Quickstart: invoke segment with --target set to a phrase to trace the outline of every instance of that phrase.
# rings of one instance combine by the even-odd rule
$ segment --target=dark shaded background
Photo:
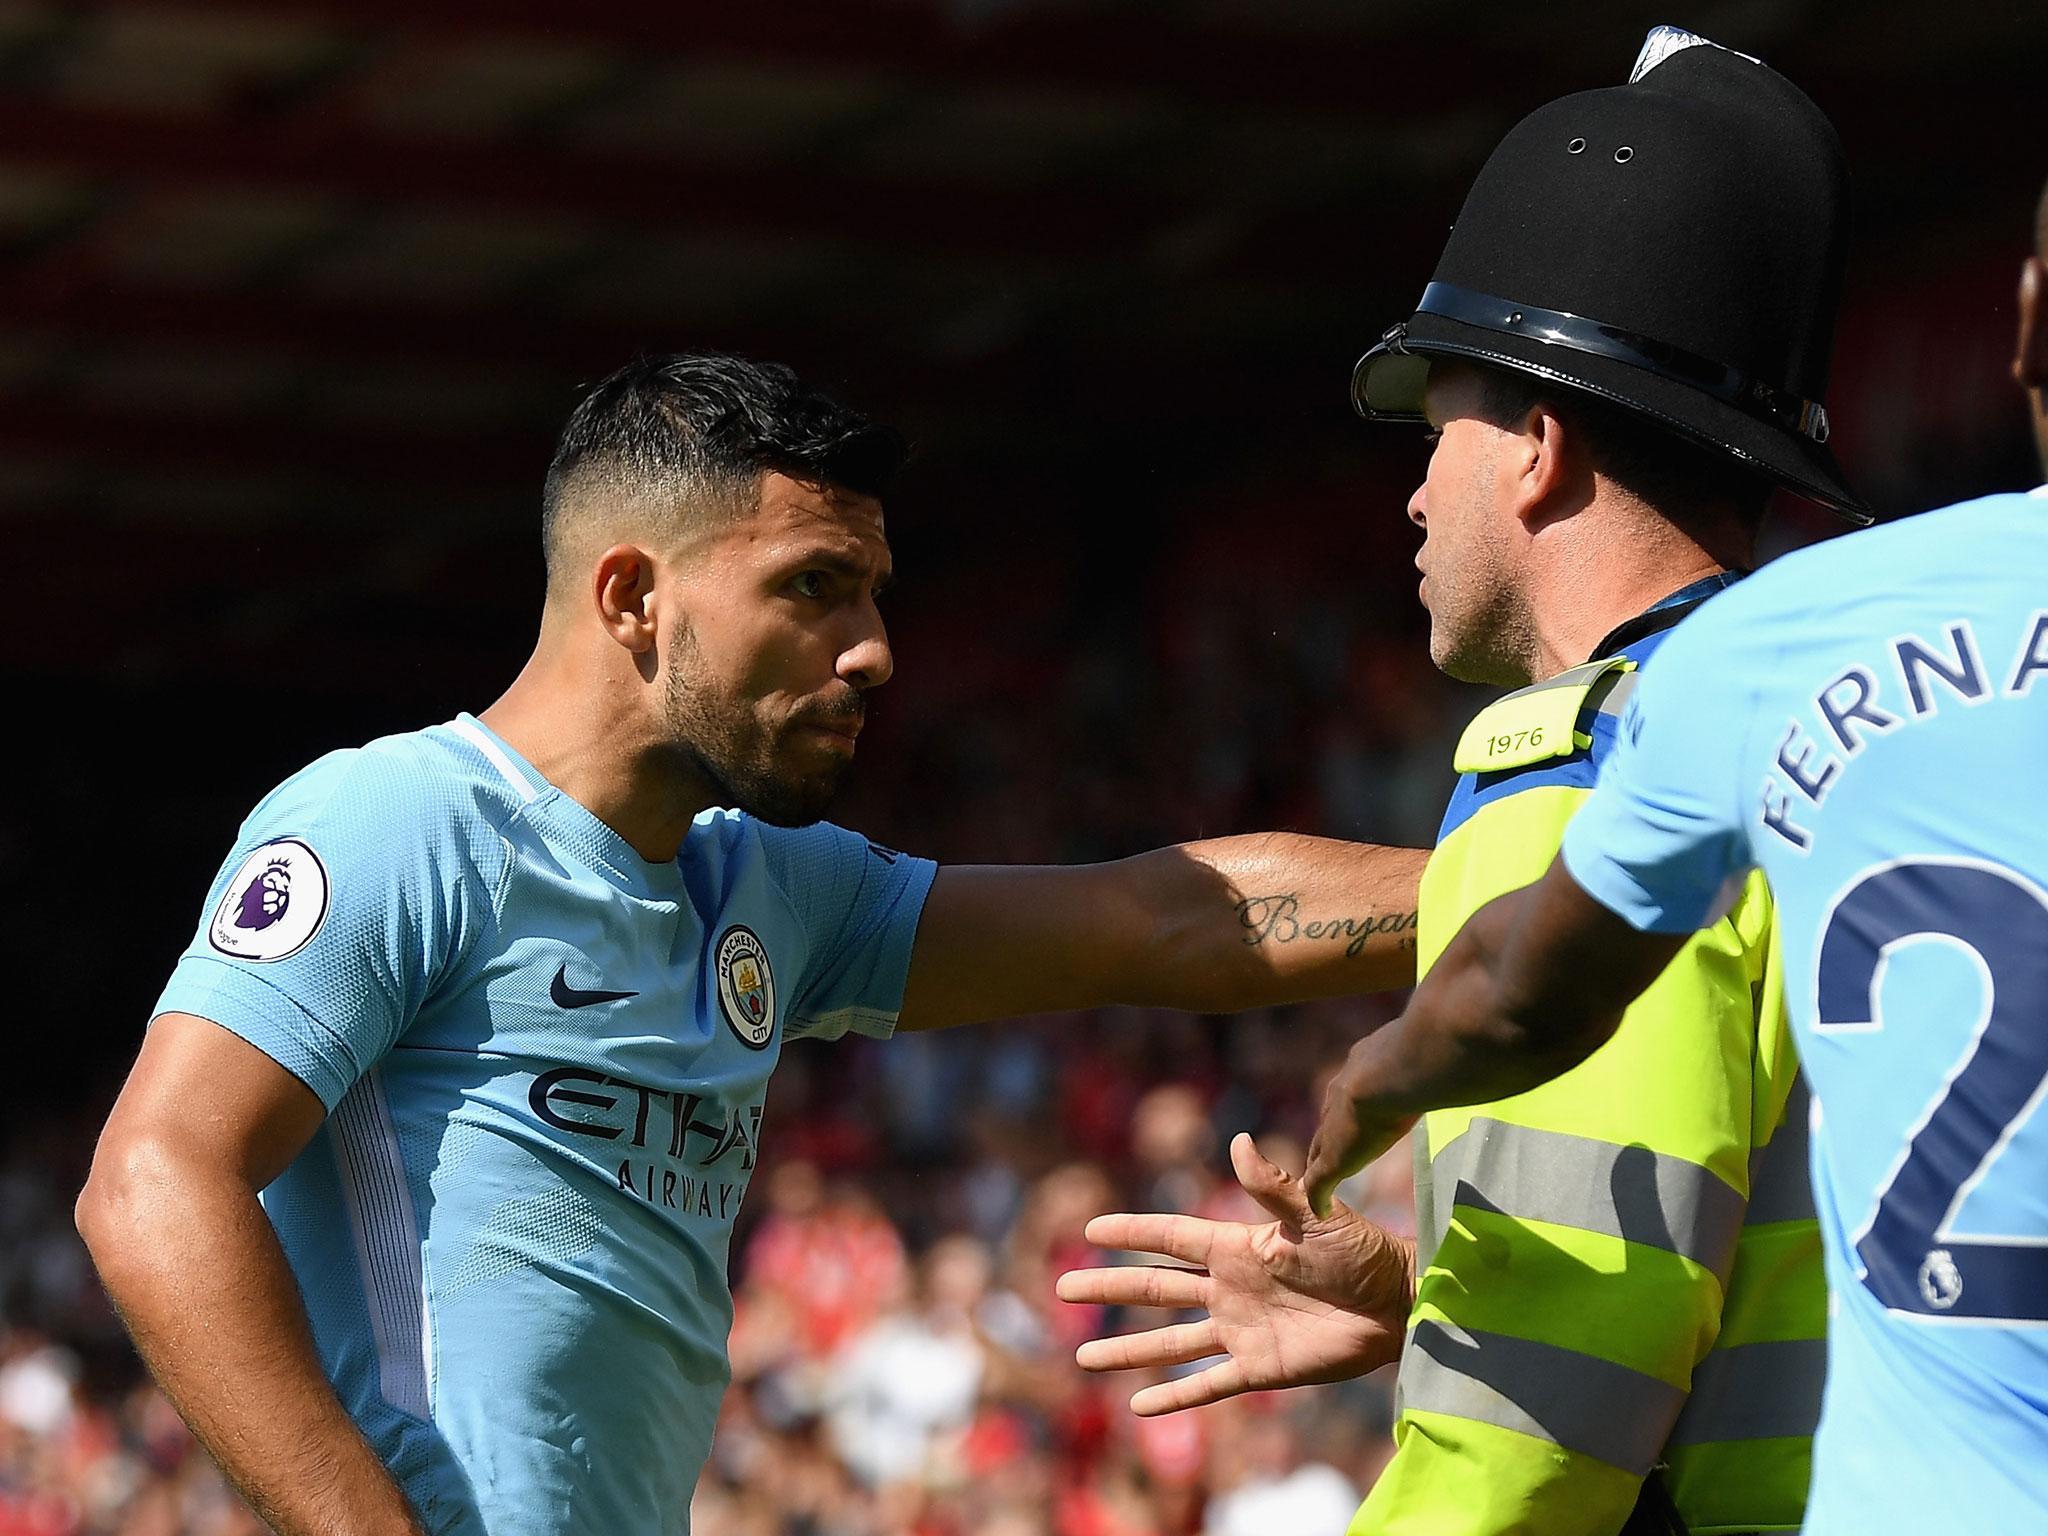
[[[2048,11],[2026,3],[1423,4],[938,0],[564,5],[558,0],[170,0],[170,4],[0,5],[0,514],[10,538],[3,660],[12,731],[0,849],[11,923],[10,1028],[63,1069],[4,1078],[0,1141],[98,1114],[242,813],[273,782],[318,752],[485,705],[525,655],[538,605],[535,497],[553,434],[583,384],[638,350],[714,345],[787,360],[914,433],[922,454],[890,508],[902,577],[891,614],[900,659],[841,818],[906,848],[950,858],[1080,858],[1255,824],[1424,840],[1449,771],[1437,749],[1461,708],[1422,661],[1402,503],[1423,459],[1413,440],[1354,421],[1344,391],[1354,355],[1413,303],[1469,177],[1504,128],[1546,97],[1622,79],[1647,24],[1673,20],[1765,57],[1805,86],[1839,125],[1858,179],[1860,231],[1830,404],[1851,475],[1893,512],[2032,478],[2018,399],[2005,377],[2013,281],[2042,177]]]
[[[8,1068],[0,1077],[0,1529],[129,1536],[252,1531],[139,1374],[67,1222],[94,1132],[241,816],[275,782],[321,752],[487,705],[525,657],[538,611],[537,488],[577,390],[637,352],[715,346],[785,360],[910,431],[922,449],[889,509],[901,580],[888,608],[898,657],[837,820],[941,859],[1089,859],[1206,833],[1276,826],[1426,843],[1449,785],[1449,746],[1476,699],[1429,668],[1402,507],[1424,461],[1414,435],[1357,423],[1345,399],[1352,360],[1416,299],[1472,173],[1514,119],[1553,95],[1621,81],[1648,25],[1677,22],[1767,59],[1804,86],[1839,125],[1857,178],[1859,229],[1829,406],[1850,477],[1890,515],[2036,479],[2010,359],[2013,289],[2048,160],[2048,10],[2037,0],[1496,5],[1425,0],[584,0],[201,0],[69,5],[0,0],[0,518],[10,555],[0,641],[9,730],[0,847],[8,917]],[[1392,1003],[1377,999],[1219,1021],[1123,1010],[936,1037],[790,1051],[769,1098],[768,1155],[740,1231],[736,1379],[699,1510],[701,1531],[1087,1536],[1191,1531],[1300,1461],[1367,1486],[1387,1451],[1388,1383],[1370,1380],[1142,1426],[1068,1364],[1074,1341],[1123,1324],[1050,1297],[1086,1216],[1112,1205],[1243,1214],[1221,1166],[1222,1138],[1250,1126],[1274,1154],[1305,1136],[1315,1072]],[[861,1301],[843,1336],[910,1324],[946,1253],[991,1266],[977,1322],[988,1367],[949,1489],[864,1483],[823,1427],[821,1386],[847,1357],[788,1343],[820,1314],[820,1275]],[[1389,1225],[1411,1220],[1397,1157],[1353,1195]]]

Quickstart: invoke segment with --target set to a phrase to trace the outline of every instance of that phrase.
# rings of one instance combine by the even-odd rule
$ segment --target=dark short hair
[[[1734,511],[1753,534],[1761,520],[1773,487],[1764,475],[1733,457],[1695,443],[1620,406],[1576,390],[1552,386],[1533,376],[1499,368],[1481,367],[1480,411],[1493,426],[1516,427],[1539,402],[1549,402],[1585,437],[1594,466],[1652,509],[1680,527],[1699,526],[1719,511]]]
[[[643,356],[600,381],[580,401],[563,429],[546,476],[542,507],[543,546],[552,570],[567,490],[584,474],[599,474],[625,488],[744,504],[764,473],[780,472],[807,483],[865,496],[880,496],[908,454],[908,443],[895,429],[872,421],[804,382],[788,367],[712,351]]]

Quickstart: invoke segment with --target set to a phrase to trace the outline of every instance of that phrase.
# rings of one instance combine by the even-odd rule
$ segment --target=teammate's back
[[[1722,826],[1730,846],[1700,863],[1699,898],[1711,910],[1708,881],[1729,868],[1761,863],[1779,901],[1790,1006],[1815,1099],[1814,1176],[1835,1298],[1830,1370],[1807,1530],[2048,1530],[2048,1113],[2048,823],[2040,805],[2048,743],[2048,498],[1999,495],[1896,522],[1787,557],[1712,603],[1673,636],[1657,671],[1681,682],[1692,724],[1645,746],[1638,803]],[[1660,775],[1654,763],[1719,757],[1728,772]],[[1736,793],[1733,805],[1691,805],[1685,785],[1710,782]],[[1901,1486],[1899,1467],[1941,1466],[1941,1486]],[[1585,847],[1619,830],[1587,824]]]

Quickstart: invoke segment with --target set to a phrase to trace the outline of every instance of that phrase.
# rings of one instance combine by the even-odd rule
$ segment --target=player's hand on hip
[[[1221,1355],[1205,1369],[1142,1388],[1131,1400],[1132,1411],[1147,1417],[1211,1403],[1242,1393],[1339,1380],[1363,1374],[1398,1357],[1413,1290],[1413,1246],[1338,1202],[1325,1218],[1310,1210],[1303,1185],[1261,1155],[1249,1135],[1239,1134],[1229,1148],[1239,1182],[1276,1220],[1259,1225],[1164,1214],[1111,1214],[1092,1219],[1084,1235],[1101,1247],[1163,1254],[1195,1268],[1139,1265],[1069,1271],[1058,1279],[1057,1294],[1068,1302],[1202,1309],[1205,1319],[1084,1343],[1075,1356],[1083,1369],[1095,1372],[1180,1365]]]
[[[1408,1133],[1417,1117],[1376,1109],[1366,1089],[1361,1053],[1372,1037],[1354,1047],[1342,1067],[1333,1075],[1326,1092],[1321,1117],[1311,1142],[1302,1182],[1308,1207],[1320,1217],[1332,1213],[1336,1187],[1345,1179],[1367,1166]]]

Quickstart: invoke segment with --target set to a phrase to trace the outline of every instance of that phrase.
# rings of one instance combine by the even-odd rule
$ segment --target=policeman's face
[[[1512,434],[1480,415],[1480,375],[1458,364],[1431,363],[1425,405],[1433,445],[1424,481],[1408,502],[1408,516],[1425,534],[1415,561],[1423,576],[1419,594],[1430,615],[1430,657],[1441,670],[1463,681],[1515,687],[1528,682],[1521,631],[1527,626],[1516,583],[1518,529],[1508,507],[1502,477],[1503,449]]]
[[[763,477],[758,505],[675,571],[677,627],[665,640],[665,727],[674,749],[720,791],[720,801],[777,825],[803,825],[821,817],[852,760],[864,716],[864,695],[890,678],[894,663],[875,597],[891,576],[880,502],[770,473]]]

